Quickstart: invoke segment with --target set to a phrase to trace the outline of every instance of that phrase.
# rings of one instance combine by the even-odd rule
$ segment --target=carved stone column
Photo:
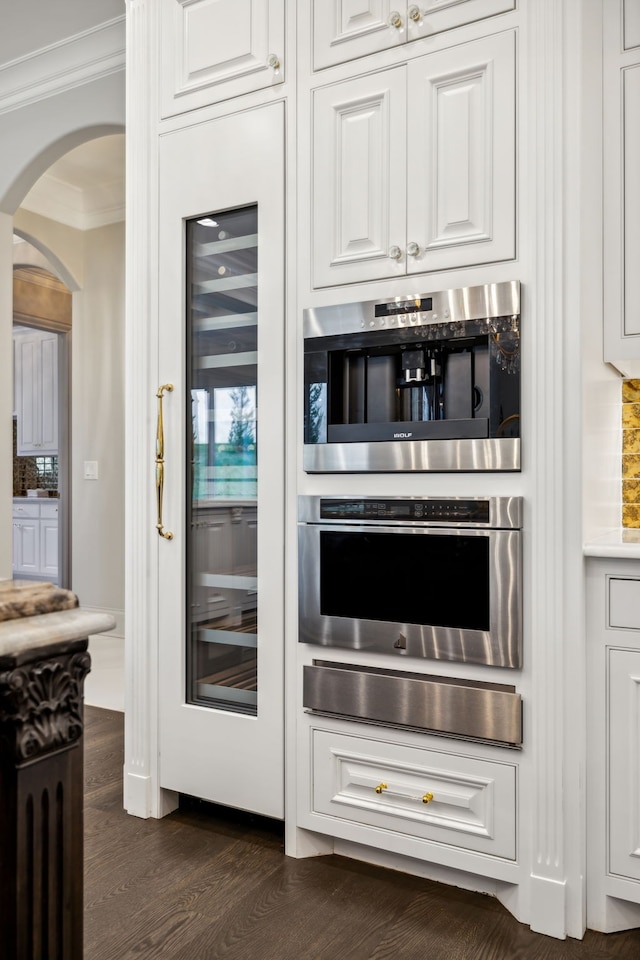
[[[90,667],[87,635],[110,629],[115,624],[110,616],[83,613],[77,609],[0,622],[0,900],[2,960],[83,960],[83,686]]]

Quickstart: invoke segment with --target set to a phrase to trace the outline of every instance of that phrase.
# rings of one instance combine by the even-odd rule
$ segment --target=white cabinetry
[[[344,721],[324,722],[309,729],[311,757],[311,785],[303,787],[301,825],[321,833],[505,879],[512,878],[517,867],[516,764],[426,746],[398,740],[389,729],[382,740],[378,733],[367,736],[366,726],[349,727]]]
[[[406,0],[318,0],[313,0],[313,31],[314,69],[319,69],[397,46],[515,8],[515,0],[425,0],[417,4]]]
[[[284,0],[168,0],[162,0],[161,13],[162,48],[162,115],[166,117],[280,83],[284,80]]]
[[[24,499],[17,499],[13,505],[13,569],[14,575],[57,581],[59,568],[58,557],[59,529],[59,504],[54,502],[29,502]]]
[[[589,735],[587,776],[588,818],[588,927],[607,932],[640,925],[640,561],[590,560],[587,577],[588,665]]]
[[[15,385],[17,428],[17,455],[36,456],[58,454],[58,334],[35,332],[17,335],[14,340],[15,356]]]
[[[314,165],[313,188],[314,283],[316,287],[394,277],[510,259],[515,255],[515,35],[510,31],[415,59],[408,64],[315,90],[313,98],[314,132]]]
[[[604,359],[615,364],[626,374],[637,375],[640,356],[640,274],[636,266],[640,260],[640,19],[637,0],[604,0],[603,16],[604,132],[603,170],[604,194]],[[629,361],[636,361],[632,367],[628,366]]]

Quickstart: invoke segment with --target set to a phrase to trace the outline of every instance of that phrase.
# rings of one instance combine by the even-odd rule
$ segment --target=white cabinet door
[[[161,13],[162,48],[162,116],[169,116],[284,82],[284,0],[162,0]]]
[[[18,454],[30,456],[57,455],[58,448],[58,334],[36,333],[15,336],[15,377]]]
[[[603,173],[604,195],[604,359],[617,365],[627,375],[636,375],[640,358],[640,313],[638,309],[640,294],[640,275],[637,266],[640,261],[640,98],[640,55],[638,2],[621,4],[620,0],[605,0],[603,10],[603,66],[604,130]],[[637,361],[631,369],[624,364],[629,361]]]
[[[404,275],[406,268],[404,256],[406,221],[406,92],[405,67],[401,67],[316,90],[314,94],[313,216],[314,246],[314,286],[322,286]]]
[[[318,89],[314,93],[313,259],[315,287],[387,278],[511,259],[515,256],[516,213],[515,190],[515,34],[510,31],[413,60],[408,65]]]
[[[14,521],[14,561],[16,573],[21,574],[36,575],[40,574],[40,542],[39,538],[40,524],[39,520],[22,519],[24,520]]]
[[[38,413],[39,403],[39,394],[38,385],[41,374],[39,343],[38,338],[22,336],[14,339],[16,371],[15,375],[17,430],[17,455],[32,455],[37,452],[37,446],[40,439],[40,433]]]
[[[609,716],[608,745],[609,873],[640,881],[640,651],[611,649],[609,653]]]
[[[510,31],[449,49],[408,64],[409,114],[407,209],[407,268],[410,273],[461,267],[514,258],[515,249],[515,36]]]
[[[48,578],[57,578],[58,572],[58,519],[52,519],[44,518],[39,521],[40,527],[40,570],[43,575]]]
[[[313,0],[313,28],[314,70],[320,69],[390,48],[514,9],[516,0],[423,0],[419,3],[412,3],[408,0]]]
[[[160,786],[280,819],[284,814],[283,608],[284,476],[284,107],[276,103],[165,135],[160,141],[159,270],[159,384],[172,384],[164,393],[164,482],[163,519],[173,538],[156,537],[159,554],[159,593]]]

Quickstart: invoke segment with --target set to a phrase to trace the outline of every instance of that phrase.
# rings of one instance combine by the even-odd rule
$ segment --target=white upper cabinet
[[[604,178],[604,359],[613,363],[628,375],[637,375],[640,356],[640,313],[637,306],[640,299],[640,175],[640,9],[638,1],[605,0],[603,12],[604,134],[603,168]],[[632,368],[627,366],[628,361],[635,361]]]
[[[55,455],[58,451],[58,335],[54,333],[35,333],[15,336],[15,385],[17,428],[17,455]]]
[[[316,90],[314,94],[313,258],[315,287],[393,277],[510,259],[515,257],[515,35],[508,31],[413,60],[409,64]]]
[[[161,16],[162,48],[161,72],[162,116],[167,117],[280,83],[284,80],[284,0],[162,0]]]
[[[316,70],[394,47],[488,17],[514,9],[516,0],[423,0],[419,3],[411,3],[407,0],[313,0],[313,19],[314,39],[313,48],[314,66]]]

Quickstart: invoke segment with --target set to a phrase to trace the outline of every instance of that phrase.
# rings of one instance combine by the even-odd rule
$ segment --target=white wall
[[[72,420],[71,493],[72,515],[72,588],[78,594],[82,607],[111,611],[118,621],[121,636],[124,602],[124,222],[84,232],[84,288],[73,296],[72,361]],[[84,480],[83,469],[86,460],[98,461],[98,480]]]

